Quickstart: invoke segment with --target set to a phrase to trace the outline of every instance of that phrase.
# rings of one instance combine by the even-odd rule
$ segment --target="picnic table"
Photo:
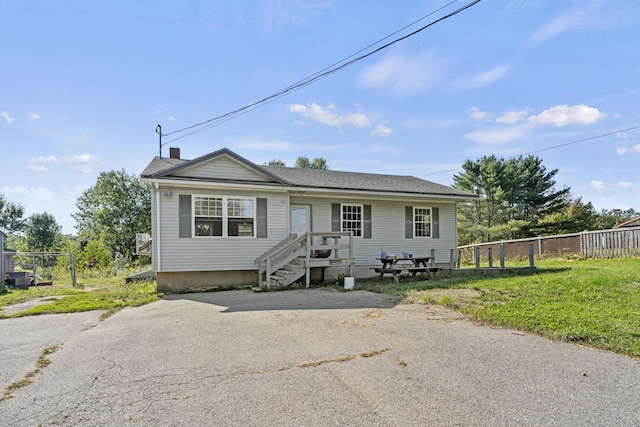
[[[418,273],[428,272],[431,277],[439,268],[427,265],[432,258],[429,256],[417,256],[403,257],[389,256],[384,258],[376,258],[383,263],[381,268],[375,268],[375,272],[380,274],[380,278],[383,278],[385,274],[392,274],[395,282],[399,282],[404,271],[406,275],[410,275],[414,276]]]

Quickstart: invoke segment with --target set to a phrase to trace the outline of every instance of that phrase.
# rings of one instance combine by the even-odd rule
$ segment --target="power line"
[[[167,144],[205,130],[234,118],[262,105],[267,104],[287,94],[298,90],[317,81],[349,66],[389,47],[420,32],[469,8],[480,2],[482,0],[475,0],[444,16],[431,22],[416,30],[406,35],[396,39],[367,53],[350,60],[349,59],[353,57],[386,39],[423,20],[454,3],[458,0],[454,0],[408,25],[381,39],[373,43],[353,54],[331,65],[316,73],[258,101],[236,109],[221,115],[196,124],[170,132],[159,135],[162,136],[167,136],[194,129],[192,132],[160,144],[163,145]]]
[[[516,155],[511,156],[506,158],[509,159],[515,158],[517,157],[537,153],[576,144],[593,140],[617,134],[634,130],[640,129],[640,125],[636,125],[628,128],[609,132],[591,137],[586,138],[543,148]],[[427,174],[423,176],[429,176],[452,172],[463,169],[460,167]]]

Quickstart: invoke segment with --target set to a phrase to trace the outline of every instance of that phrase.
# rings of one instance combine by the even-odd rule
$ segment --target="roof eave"
[[[440,199],[460,201],[469,200],[478,198],[478,196],[472,194],[466,195],[446,193],[427,193],[373,190],[338,188],[327,188],[294,186],[289,184],[277,184],[265,182],[230,181],[218,180],[205,180],[198,178],[185,178],[167,177],[149,176],[147,177],[141,177],[142,182],[157,183],[179,187],[211,187],[214,183],[216,187],[239,189],[259,188],[263,190],[267,189],[280,192],[285,191],[295,195],[313,195],[319,197],[334,197],[338,195],[365,197],[375,197],[393,199],[407,199],[411,198],[430,199]]]
[[[195,159],[186,161],[183,163],[163,170],[150,175],[148,177],[166,177],[172,175],[181,170],[194,166],[198,164],[218,157],[227,156],[260,174],[282,184],[289,184],[287,181],[268,171],[254,163],[230,150],[226,148],[221,149],[216,151],[199,157]]]

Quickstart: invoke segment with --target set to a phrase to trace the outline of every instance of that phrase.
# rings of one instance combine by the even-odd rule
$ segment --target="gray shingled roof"
[[[245,162],[252,168],[264,171],[266,175],[270,175],[281,180],[279,184],[294,187],[345,190],[353,190],[418,194],[452,196],[471,198],[476,198],[474,194],[411,176],[387,175],[366,173],[323,170],[268,166],[259,166],[241,157],[236,155],[238,159]],[[171,169],[174,169],[211,158],[209,154],[193,160],[166,158],[155,158],[145,169],[140,176],[144,177],[173,178]],[[220,153],[235,154],[224,148]]]
[[[365,173],[293,168],[284,167],[262,166],[266,170],[286,181],[296,186],[333,189],[359,190],[389,192],[400,192],[420,194],[432,194],[445,195],[468,196],[469,193],[446,186],[411,176],[388,175]]]
[[[184,164],[189,162],[189,160],[169,158],[164,157],[162,158],[155,157],[152,161],[144,170],[141,174],[142,177],[150,177],[150,176],[168,169],[178,165]]]

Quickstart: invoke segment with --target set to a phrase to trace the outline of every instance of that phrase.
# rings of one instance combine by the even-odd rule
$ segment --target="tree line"
[[[574,233],[589,230],[610,229],[618,223],[639,215],[634,209],[622,210],[617,209],[596,211],[591,202],[584,203],[581,197],[573,198],[568,187],[557,189],[555,178],[559,169],[547,170],[540,158],[531,155],[505,159],[490,155],[474,161],[468,159],[462,166],[463,171],[453,176],[454,187],[478,195],[477,199],[458,203],[458,214],[459,245],[538,236]]]
[[[584,203],[581,197],[573,198],[569,188],[557,189],[555,179],[558,169],[548,170],[538,157],[530,156],[505,159],[491,155],[475,160],[467,160],[462,166],[462,171],[453,177],[453,187],[478,195],[477,199],[458,203],[458,245],[508,239],[513,239],[611,228],[618,223],[639,215],[634,209],[597,211],[590,202]],[[77,211],[72,215],[76,222],[77,235],[64,235],[54,216],[47,212],[34,214],[25,219],[23,206],[7,199],[0,192],[0,230],[9,236],[5,243],[6,249],[28,252],[75,252],[79,269],[103,269],[113,267],[126,267],[150,262],[148,257],[138,259],[135,255],[135,238],[137,233],[149,233],[151,228],[151,202],[150,187],[135,175],[126,174],[125,170],[100,172],[95,184],[84,191],[76,202]],[[322,158],[309,159],[301,155],[294,166],[299,168],[328,169],[326,160]],[[285,163],[275,158],[264,165],[284,167]]]

